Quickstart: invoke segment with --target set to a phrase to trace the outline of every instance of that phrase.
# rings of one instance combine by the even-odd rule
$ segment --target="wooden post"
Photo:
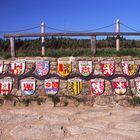
[[[120,49],[120,42],[119,35],[117,35],[116,42],[116,51],[119,51]],[[120,20],[118,18],[116,21],[116,32],[119,33],[120,31]]]
[[[94,56],[96,53],[96,36],[91,36],[91,50]]]
[[[14,37],[11,37],[10,40],[11,53],[11,57],[14,58],[15,58],[15,48]]]
[[[45,56],[45,44],[44,46],[45,41],[45,37],[43,35],[41,38],[42,51],[42,56]],[[43,21],[41,24],[41,33],[45,33],[45,23]]]

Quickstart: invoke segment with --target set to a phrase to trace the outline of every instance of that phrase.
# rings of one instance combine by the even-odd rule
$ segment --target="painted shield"
[[[62,76],[68,76],[72,71],[72,67],[71,62],[65,61],[61,61],[63,62],[58,62],[58,73]]]
[[[25,71],[25,61],[15,61],[11,62],[11,72],[12,74],[17,76],[22,75]]]
[[[59,88],[59,80],[57,79],[45,79],[44,83],[45,91],[48,95],[53,95],[57,93]]]
[[[6,78],[8,79],[0,79],[0,94],[6,94],[7,95],[8,93],[9,95],[12,89],[12,79]]]
[[[90,82],[91,87],[91,91],[96,95],[100,95],[103,94],[103,93],[105,89],[105,83],[104,79],[91,79]]]
[[[3,61],[0,61],[0,75],[2,73],[3,69]]]
[[[35,85],[36,87],[35,80],[36,79],[23,79],[21,82],[21,88],[22,94],[27,95],[27,96],[30,95],[34,94],[35,90]]]
[[[139,95],[140,97],[140,79],[135,79],[135,88],[138,96]]]
[[[122,61],[122,65],[121,63],[123,73],[129,76],[134,75],[136,71],[137,67],[134,63],[134,61]]]
[[[70,94],[72,94],[77,95],[81,93],[82,89],[83,86],[82,81],[81,79],[69,79],[68,82],[68,90]]]
[[[123,94],[125,94],[127,89],[127,84],[126,80],[118,79],[117,79],[113,81],[113,86],[116,93],[120,95]]]
[[[115,70],[115,65],[114,61],[102,61],[101,63],[101,67],[102,73],[106,76],[112,76],[114,74]]]
[[[42,76],[47,75],[50,69],[50,66],[49,61],[37,61],[36,63],[36,67],[35,72],[37,75]]]
[[[84,76],[89,76],[92,72],[92,61],[79,61],[79,72]]]

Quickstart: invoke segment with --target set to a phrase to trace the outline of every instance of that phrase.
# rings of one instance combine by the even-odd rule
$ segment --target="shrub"
[[[136,96],[133,97],[130,99],[131,98],[127,99],[130,104],[130,105],[135,106],[140,106],[140,97]]]

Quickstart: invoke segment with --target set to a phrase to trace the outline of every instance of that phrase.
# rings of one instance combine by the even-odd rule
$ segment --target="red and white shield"
[[[0,79],[0,94],[6,94],[7,95],[8,93],[9,95],[12,89],[12,79],[8,78],[6,79]]]
[[[79,61],[79,72],[84,76],[89,76],[92,72],[92,61]]]
[[[35,90],[35,85],[36,87],[35,80],[36,79],[25,79],[21,80],[21,88],[22,94],[26,95],[30,95],[34,94]]]
[[[14,75],[19,76],[17,75],[22,75],[25,71],[25,61],[20,61],[16,60],[16,61],[11,62],[11,73]]]
[[[114,74],[115,70],[115,65],[114,61],[102,61],[101,63],[101,67],[102,73],[106,76],[112,76]]]
[[[2,73],[3,69],[3,61],[0,61],[0,75]]]
[[[138,96],[139,95],[140,97],[140,79],[135,79],[135,88]]]
[[[122,72],[126,75],[130,76],[135,74],[137,67],[134,63],[134,61],[122,61],[121,65],[122,67]]]
[[[45,79],[44,83],[45,91],[47,94],[53,95],[57,93],[58,92],[59,84],[59,80],[57,79]]]
[[[100,95],[103,94],[103,93],[105,89],[105,81],[102,79],[91,79],[90,82],[91,87],[91,91],[96,95]]]
[[[123,94],[125,94],[127,90],[127,84],[126,80],[121,79],[117,79],[113,81],[113,86],[116,93],[120,95]]]

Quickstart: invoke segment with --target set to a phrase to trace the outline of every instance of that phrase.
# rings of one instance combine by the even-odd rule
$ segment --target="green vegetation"
[[[49,57],[54,57],[77,56],[93,56],[93,55],[90,49],[90,39],[77,39],[57,37],[57,38],[51,37],[53,38],[46,38],[45,40],[45,44],[46,50],[45,55]],[[115,37],[107,37],[106,39],[98,40],[97,41],[97,54],[94,56],[126,56],[124,55],[136,56],[140,57],[140,40],[126,40],[125,38],[121,37],[120,39],[121,51],[119,52],[116,51],[115,46],[116,44],[115,39],[116,41]],[[41,42],[40,38],[38,39],[33,39],[35,40],[27,39],[29,40],[23,39],[25,40],[17,39],[16,38],[15,45],[16,54],[18,57],[33,56],[41,56]],[[10,45],[9,40],[0,39],[0,49],[1,49],[0,53],[0,57],[6,58],[4,59],[10,58]]]
[[[24,104],[26,106],[30,106],[28,105],[34,102],[36,102],[37,105],[41,105],[41,104],[46,102],[46,98],[41,97],[37,96],[31,96],[24,98],[20,100],[20,103]]]
[[[128,99],[128,103],[129,102],[131,106],[140,106],[140,97],[137,96],[133,96],[132,99]]]
[[[60,97],[57,95],[48,95],[49,99],[50,98],[54,105],[54,108],[60,101]]]

